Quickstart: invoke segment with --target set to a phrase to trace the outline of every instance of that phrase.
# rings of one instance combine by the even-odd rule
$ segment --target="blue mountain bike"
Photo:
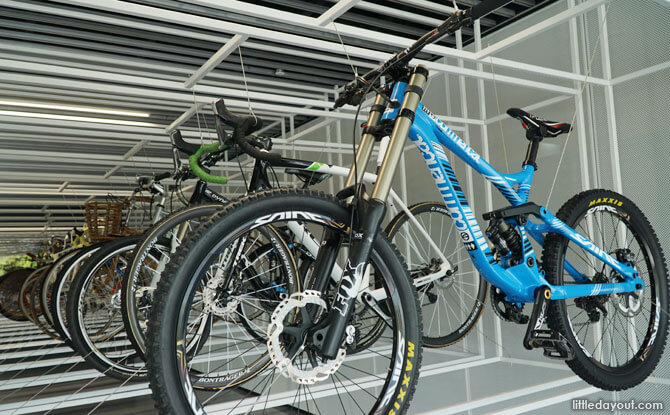
[[[522,121],[530,145],[520,172],[502,175],[420,103],[428,75],[426,67],[407,65],[422,48],[506,2],[493,0],[456,14],[393,58],[347,85],[334,105],[359,105],[372,89],[378,93],[370,111],[345,188],[334,198],[311,191],[282,189],[256,194],[233,203],[210,219],[178,250],[158,288],[160,303],[152,308],[148,337],[152,345],[149,360],[151,387],[161,413],[261,413],[277,405],[288,412],[397,414],[406,411],[417,381],[421,357],[421,318],[414,289],[401,259],[380,230],[393,177],[408,137],[419,149],[454,222],[465,250],[481,275],[494,287],[495,305],[503,318],[528,325],[522,346],[543,349],[545,356],[565,360],[571,369],[589,383],[606,390],[620,390],[639,384],[652,373],[663,352],[668,330],[668,281],[664,255],[652,227],[639,209],[626,197],[604,189],[581,192],[563,205],[556,215],[528,200],[541,142],[569,131],[571,125],[543,120],[517,108],[507,112]],[[238,373],[243,362],[231,369],[195,358],[189,362],[183,347],[191,305],[199,302],[199,286],[206,285],[207,271],[238,240],[265,226],[281,227],[292,221],[300,222],[321,244],[303,291],[288,296],[274,311],[267,332],[267,344],[240,356],[268,353],[270,364],[229,394],[217,383],[231,385],[226,373]],[[445,147],[495,186],[508,201],[509,206],[483,214],[488,228],[481,230],[446,156]],[[276,160],[282,156],[253,148],[245,138],[261,126],[259,118],[222,111],[218,114],[234,127],[233,141],[258,159]],[[387,327],[375,344],[356,352],[358,311],[362,306],[374,311]],[[391,136],[377,180],[369,195],[360,183],[376,138]],[[541,260],[537,259],[531,237],[543,248]],[[378,85],[382,74],[394,80],[387,86]],[[331,275],[336,262],[344,271],[340,277]],[[524,303],[534,304],[529,316],[522,313]],[[445,276],[455,271],[458,264],[446,264]],[[221,280],[240,278],[230,274]],[[222,289],[220,302],[227,297]]]

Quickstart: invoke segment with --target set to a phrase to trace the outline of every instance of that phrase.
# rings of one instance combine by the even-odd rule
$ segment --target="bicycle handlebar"
[[[173,173],[169,171],[166,172],[162,173],[161,173],[154,176],[154,181],[160,181],[168,178],[172,176]]]
[[[194,176],[206,182],[212,183],[223,184],[227,184],[227,177],[214,175],[210,173],[202,165],[200,159],[203,155],[218,152],[222,152],[229,148],[226,144],[213,143],[208,145],[197,145],[185,142],[179,130],[175,130],[170,133],[170,137],[173,145],[180,151],[188,155],[189,165]],[[232,154],[231,159],[237,156],[239,154]]]
[[[223,99],[218,99],[212,104],[216,117],[217,123],[221,122],[233,127],[232,141],[239,145],[242,150],[254,158],[272,163],[277,162],[283,158],[280,153],[272,152],[254,146],[248,136],[262,127],[263,123],[260,118],[253,116],[244,116],[235,114],[227,109]],[[217,128],[217,132],[224,129]]]
[[[503,6],[512,0],[486,0],[469,9],[457,12],[450,16],[434,29],[425,34],[406,49],[394,55],[388,60],[378,67],[371,70],[346,85],[343,91],[335,102],[333,107],[338,108],[346,104],[359,105],[362,101],[369,84],[373,82],[378,76],[394,67],[401,67],[407,64],[426,46],[435,42],[446,35],[453,33],[465,24],[469,24],[498,8]]]
[[[196,176],[204,181],[211,183],[223,184],[227,184],[227,177],[214,175],[207,172],[204,169],[200,164],[199,159],[203,154],[216,152],[225,150],[227,147],[217,143],[213,143],[208,145],[201,145],[195,153],[189,156],[189,165],[192,171]]]

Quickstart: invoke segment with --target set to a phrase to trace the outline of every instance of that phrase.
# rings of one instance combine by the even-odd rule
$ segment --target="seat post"
[[[523,166],[529,165],[533,166],[536,170],[538,169],[536,161],[537,154],[540,146],[541,138],[536,137],[529,139],[529,143],[527,151],[526,156],[522,165]]]

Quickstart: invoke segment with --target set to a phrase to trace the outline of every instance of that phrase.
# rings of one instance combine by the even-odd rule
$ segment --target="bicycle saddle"
[[[523,128],[526,130],[526,135],[529,140],[536,138],[555,137],[561,134],[569,132],[571,128],[571,125],[567,123],[561,123],[542,119],[519,108],[509,108],[506,113],[514,118],[519,119],[522,123]]]

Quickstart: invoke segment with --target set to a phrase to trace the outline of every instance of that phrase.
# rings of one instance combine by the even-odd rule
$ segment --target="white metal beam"
[[[56,0],[60,2],[82,6],[165,21],[182,25],[188,25],[218,32],[237,33],[260,39],[339,54],[345,54],[340,44],[307,37],[229,22],[158,8],[136,4],[131,4],[115,0]],[[336,33],[333,24],[322,27],[316,24],[313,19],[296,14],[234,0],[222,2],[211,0],[190,0],[192,2],[239,13],[264,17],[291,24]],[[345,25],[338,25],[337,29],[341,34],[375,42],[381,42],[403,48],[409,46],[413,41],[409,39]],[[542,67],[529,65],[518,66],[515,62],[502,60],[493,63],[499,66],[513,68],[551,76],[572,79],[573,75],[568,72],[552,71]],[[428,45],[423,51],[443,56],[463,58],[472,61],[479,60],[473,52],[461,51],[438,45]],[[382,61],[388,58],[391,54],[353,46],[347,46],[347,53],[351,56]],[[22,4],[13,0],[7,0],[8,7],[25,8]],[[95,16],[88,14],[81,17],[94,21]],[[524,85],[522,78],[512,78],[520,85]],[[430,61],[416,60],[416,63],[430,64]],[[512,79],[501,79],[501,82],[506,83]],[[437,70],[444,70],[439,68],[433,68]]]
[[[635,71],[625,75],[620,76],[611,80],[611,85],[615,86],[623,82],[627,82],[638,78],[644,76],[652,74],[661,71],[670,69],[670,61],[666,61],[640,70]]]
[[[551,98],[529,105],[523,107],[523,109],[530,112],[541,108],[556,104],[562,102],[571,98],[572,96],[562,95],[555,97]],[[501,120],[512,119],[505,113],[492,117],[486,120],[486,125],[490,124],[495,123]]]
[[[481,59],[493,54],[497,53],[515,44],[545,31],[555,26],[595,8],[609,0],[588,0],[588,1],[557,14],[534,25],[483,49],[475,55],[477,59]]]
[[[111,72],[97,71],[30,62],[2,59],[0,63],[0,69],[56,76],[61,76],[65,75],[69,78],[76,78],[92,80],[108,83],[112,80],[116,83],[129,85],[150,86],[175,91],[187,91],[183,84],[178,82],[155,78],[120,74]],[[312,106],[324,108],[332,107],[332,102],[321,100],[309,99],[276,94],[270,94],[253,91],[248,91],[249,98],[254,99],[287,104]],[[197,93],[218,96],[224,96],[247,99],[247,92],[239,89],[226,88],[198,85],[192,89]]]
[[[103,179],[108,179],[119,170],[121,169],[121,166],[117,165],[108,171],[103,175]]]
[[[122,160],[127,160],[131,158],[135,155],[140,151],[148,144],[149,140],[142,140],[137,143],[127,152],[122,156]]]
[[[190,77],[184,82],[184,87],[189,89],[195,85],[233,52],[237,48],[249,38],[245,35],[236,34],[215,53]]]
[[[187,121],[198,111],[206,105],[202,102],[197,102],[190,107],[181,115],[166,127],[165,132],[169,134],[170,132],[174,130]]]
[[[124,64],[134,68],[140,68],[147,72],[164,71],[185,75],[193,73],[194,68],[186,65],[152,61],[146,58],[138,59],[119,54],[88,51],[84,56],[79,49],[53,45],[45,46],[35,42],[4,40],[0,45],[0,50],[5,50],[0,56],[6,59],[25,59],[25,53],[28,52],[32,55],[31,60],[39,63],[38,56],[43,56],[45,61],[41,63],[57,62],[56,58],[67,61],[74,59],[94,62],[98,64],[118,65],[119,59],[123,59]],[[327,88],[313,86],[286,80],[277,81],[247,75],[250,89],[254,88],[261,89],[257,85],[281,87],[306,91],[312,98],[316,93],[321,94],[327,91],[333,93]],[[305,51],[300,54],[301,57],[349,64],[346,59],[332,60],[326,55]],[[214,72],[207,75],[213,80],[242,81],[242,76],[231,74]],[[285,53],[286,49],[278,48],[267,44],[263,51],[270,52]],[[355,61],[356,66],[373,67],[369,62]],[[245,47],[249,47],[253,42],[246,41]]]
[[[337,29],[331,24],[323,26],[316,24],[315,19],[292,13],[274,9],[269,7],[254,5],[236,0],[227,0],[223,2],[215,0],[189,0],[190,2],[223,10],[264,18],[270,17],[284,23],[335,33],[373,42],[380,42],[403,49],[412,44],[415,40],[361,28],[341,24],[337,24]],[[541,66],[522,63],[504,59],[495,58],[486,62],[499,66],[517,70],[521,70],[552,77],[575,80],[573,74],[569,72],[546,68]],[[474,62],[483,60],[488,54],[481,56],[472,52],[431,44],[424,47],[424,52],[432,53],[439,56],[461,58]],[[348,45],[347,50],[348,55],[383,60],[387,58],[378,58],[371,51]],[[558,19],[552,20],[552,26],[568,20],[572,15],[565,15]],[[340,44],[335,49],[331,49],[332,52],[342,54],[343,50]],[[306,43],[301,46],[313,48],[321,48],[316,44]],[[88,0],[57,0],[68,2],[84,2]],[[580,80],[587,83],[595,80],[592,78]],[[449,14],[453,13],[454,9],[448,6]],[[522,40],[533,33],[529,33],[518,40]],[[602,3],[608,0],[590,0]],[[534,30],[546,30],[539,26]],[[417,59],[416,63],[426,63]],[[256,33],[256,37],[263,35]],[[585,8],[582,12],[588,11]]]
[[[315,22],[318,26],[324,26],[334,21],[342,15],[351,8],[355,6],[360,0],[339,0],[336,4],[331,7],[317,18]]]

